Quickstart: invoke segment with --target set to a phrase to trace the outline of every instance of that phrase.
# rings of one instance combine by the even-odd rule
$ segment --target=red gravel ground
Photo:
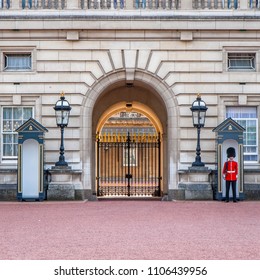
[[[0,260],[62,260],[71,259],[76,260],[85,259],[98,260],[102,259],[111,260],[131,259],[150,260],[174,259],[179,260],[218,260],[222,259],[247,260],[260,260],[260,201],[247,201],[236,203],[228,203],[213,201],[184,201],[172,202],[150,201],[112,201],[80,202],[0,202]]]

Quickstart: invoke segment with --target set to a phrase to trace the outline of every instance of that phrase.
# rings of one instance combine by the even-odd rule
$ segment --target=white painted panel
[[[22,165],[22,197],[25,198],[38,198],[39,196],[39,175],[40,177],[39,170],[39,145],[37,141],[33,139],[27,139],[23,144]]]

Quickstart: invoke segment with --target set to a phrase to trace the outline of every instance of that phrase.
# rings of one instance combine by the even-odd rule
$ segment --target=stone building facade
[[[160,196],[166,199],[213,199],[216,186],[217,158],[216,135],[212,130],[230,116],[247,129],[244,135],[244,190],[246,199],[258,199],[260,193],[259,122],[260,87],[259,83],[260,35],[259,21],[260,17],[260,1],[242,0],[205,1],[199,0],[122,1],[36,0],[0,0],[0,106],[1,110],[0,119],[0,200],[16,199],[17,175],[17,136],[14,130],[31,116],[49,130],[45,135],[45,169],[51,173],[51,181],[48,186],[47,199],[87,199],[92,200],[97,198],[97,134],[111,115],[129,110],[141,113],[149,118],[161,136],[161,192]],[[65,131],[65,155],[71,169],[52,169],[58,158],[60,141],[60,131],[56,124],[54,106],[63,90],[72,108],[69,123]],[[201,131],[201,156],[206,168],[199,170],[190,169],[196,153],[197,133],[193,126],[190,107],[199,92],[208,107],[205,126]]]

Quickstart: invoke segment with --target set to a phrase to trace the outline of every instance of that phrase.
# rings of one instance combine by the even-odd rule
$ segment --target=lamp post
[[[200,140],[200,133],[201,127],[204,127],[207,108],[205,103],[201,98],[200,94],[198,94],[196,100],[192,103],[192,107],[190,109],[192,112],[193,126],[196,127],[197,127],[197,142],[196,153],[195,162],[192,163],[192,167],[204,167],[205,163],[201,162],[201,158],[200,153],[201,155]]]
[[[64,94],[64,92],[62,92],[60,96],[60,98],[56,103],[54,108],[56,117],[56,122],[58,127],[60,127],[61,131],[61,137],[60,152],[59,161],[55,163],[55,166],[60,167],[67,167],[68,165],[69,164],[65,161],[64,150],[64,128],[67,127],[69,120],[69,116],[71,108],[69,102],[65,99]]]

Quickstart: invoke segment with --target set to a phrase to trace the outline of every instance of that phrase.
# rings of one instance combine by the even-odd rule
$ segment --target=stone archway
[[[91,190],[85,190],[86,195],[95,194],[96,189],[95,180],[96,169],[95,154],[95,149],[96,131],[102,117],[106,114],[107,110],[116,104],[122,103],[143,104],[143,108],[150,108],[151,113],[150,116],[154,118],[155,123],[160,123],[163,134],[163,171],[164,175],[163,188],[163,194],[168,194],[170,188],[177,188],[177,184],[178,140],[178,122],[176,101],[172,92],[162,81],[146,73],[136,72],[134,83],[130,85],[126,84],[124,72],[112,74],[104,78],[89,91],[86,96],[83,112],[83,136],[82,151],[84,156],[83,165],[83,186],[91,186]]]

